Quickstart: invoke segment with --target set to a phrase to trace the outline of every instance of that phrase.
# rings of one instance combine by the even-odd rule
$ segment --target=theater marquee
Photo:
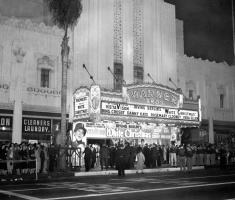
[[[173,109],[160,107],[143,105],[128,104],[108,102],[102,101],[101,104],[101,114],[117,115],[141,117],[159,118],[168,119],[177,119],[182,120],[197,121],[199,120],[199,116],[197,111],[184,110],[178,109]]]

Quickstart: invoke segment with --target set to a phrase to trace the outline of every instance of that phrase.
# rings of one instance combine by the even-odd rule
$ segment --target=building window
[[[143,83],[143,69],[144,68],[140,67],[135,66],[134,69],[134,83]]]
[[[189,99],[193,99],[193,90],[189,90]]]
[[[49,88],[49,81],[50,75],[49,77],[50,73],[50,70],[46,69],[41,69],[41,87],[45,87]]]
[[[114,90],[116,91],[120,91],[122,90],[123,74],[123,68],[122,64],[116,63],[114,65]]]
[[[224,94],[220,94],[220,108],[224,108]]]

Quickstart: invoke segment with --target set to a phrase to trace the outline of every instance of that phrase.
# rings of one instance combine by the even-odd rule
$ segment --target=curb
[[[84,176],[89,176],[106,175],[113,175],[118,174],[118,171],[116,170],[108,170],[106,171],[100,171],[92,172],[94,171],[86,172],[75,172],[74,175],[75,177]],[[180,170],[178,166],[177,168],[163,168],[147,169],[143,169],[144,173],[148,173],[161,172],[169,172],[178,171]],[[136,169],[132,170],[125,170],[125,174],[136,174]],[[204,166],[200,166],[196,167],[193,167],[193,170],[199,170],[204,169]]]

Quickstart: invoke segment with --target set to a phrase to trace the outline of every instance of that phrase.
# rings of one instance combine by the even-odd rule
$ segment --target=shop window
[[[122,90],[123,74],[123,68],[122,64],[116,63],[114,65],[114,90],[116,91],[120,91]]]
[[[134,69],[134,83],[143,83],[143,68],[141,67],[135,66]]]
[[[220,108],[224,108],[224,94],[220,94]]]
[[[189,99],[193,99],[193,90],[189,90]]]
[[[39,86],[44,87],[50,88],[49,87],[50,74],[50,70],[46,69],[41,69],[41,85]]]

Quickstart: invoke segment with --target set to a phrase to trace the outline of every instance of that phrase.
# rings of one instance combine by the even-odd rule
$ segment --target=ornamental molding
[[[57,97],[61,96],[61,91],[57,90],[53,88],[50,88],[36,87],[31,86],[27,88],[27,90],[29,94],[33,94],[38,95],[38,94],[43,95],[49,95]]]
[[[55,71],[56,61],[57,63],[57,57],[55,56],[47,55],[39,54],[35,54],[34,58],[35,56],[37,70],[46,69],[48,69],[52,71]]]
[[[217,90],[219,94],[221,94],[226,95],[226,90],[225,86],[221,84],[217,84]]]
[[[186,89],[196,91],[196,83],[192,80],[188,80],[190,81],[186,81]]]
[[[47,106],[33,105],[27,104],[23,104],[22,107],[23,110],[26,111],[31,111],[46,112],[59,113],[61,112],[61,108],[59,107]]]
[[[7,83],[0,83],[0,91],[9,91],[10,87]]]
[[[209,67],[213,68],[222,69],[228,70],[235,71],[235,67],[234,66],[230,66],[225,62],[218,63],[214,61],[210,61],[207,59],[208,60],[203,60],[200,58],[196,59],[198,58],[192,57],[194,56],[189,57],[186,55],[180,56],[182,55],[177,54],[177,61],[183,62],[188,64],[192,64],[189,66],[193,67],[197,67],[198,69],[198,66],[206,66],[208,67],[204,69],[207,69]]]
[[[13,40],[12,46],[12,50],[13,54],[16,58],[17,63],[22,63],[23,61],[23,59],[26,54],[26,52],[24,46],[24,41],[20,38],[16,39],[14,42]]]
[[[2,109],[13,110],[14,108],[14,102],[10,103],[6,103],[0,102],[0,109]]]
[[[5,16],[2,16],[0,13],[0,24],[2,25],[11,26],[17,28],[31,31],[36,32],[40,32],[38,33],[53,35],[63,37],[64,35],[64,30],[58,28],[58,26],[52,26],[54,27],[46,26],[42,21],[40,24],[32,23],[30,19],[25,20],[25,21],[18,19],[15,17],[14,16],[10,18]],[[71,35],[72,33],[70,29],[69,28],[68,35]]]

